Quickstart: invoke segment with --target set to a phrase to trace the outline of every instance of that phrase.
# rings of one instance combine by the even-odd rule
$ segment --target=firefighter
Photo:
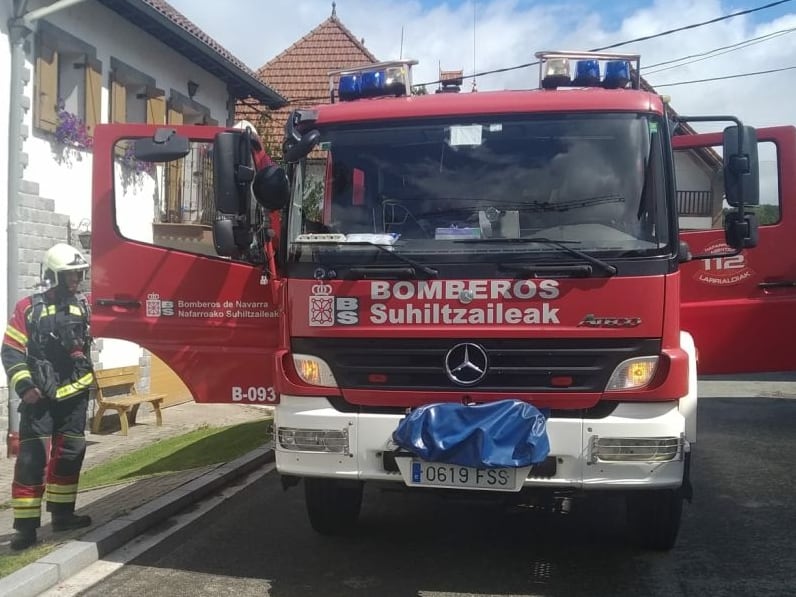
[[[40,525],[42,499],[46,499],[54,531],[63,531],[91,525],[90,516],[74,514],[79,477],[85,453],[84,432],[90,388],[95,378],[90,357],[89,310],[86,298],[78,288],[89,265],[80,251],[60,242],[46,252],[42,265],[42,290],[19,301],[7,326],[2,345],[2,362],[11,386],[20,398],[20,444],[12,487],[12,503],[16,533],[11,542],[12,550],[22,550],[36,543],[36,530]]]

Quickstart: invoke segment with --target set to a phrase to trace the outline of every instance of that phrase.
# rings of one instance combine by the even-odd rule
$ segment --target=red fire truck
[[[774,146],[776,183],[766,199],[778,203],[793,196],[796,135],[792,126],[754,131],[732,116],[673,118],[660,95],[641,89],[638,55],[540,52],[539,90],[411,95],[411,61],[384,63],[333,74],[332,103],[294,111],[285,127],[283,168],[269,161],[258,138],[247,128],[100,126],[95,139],[92,259],[93,330],[96,336],[125,339],[144,346],[181,376],[197,402],[267,403],[275,407],[274,444],[277,467],[287,487],[303,479],[310,523],[319,533],[344,533],[357,522],[365,483],[448,490],[493,491],[498,498],[561,500],[600,491],[626,500],[629,526],[645,546],[666,550],[675,544],[684,500],[691,497],[690,464],[696,445],[697,359],[703,372],[791,370],[794,351],[780,349],[793,330],[795,264],[787,258],[789,209],[758,225],[758,145]],[[508,446],[499,437],[521,419],[517,406],[533,407],[534,432],[545,448],[510,466],[483,453],[485,444],[516,456],[523,440]],[[155,185],[136,195],[123,181],[129,145]],[[439,451],[415,451],[395,432],[420,411],[428,417],[405,434]],[[723,133],[678,134],[687,121],[724,122]],[[460,445],[483,458],[439,458],[459,434]],[[507,404],[498,427],[481,409]],[[679,230],[691,215],[699,232]],[[702,201],[701,211],[685,205],[688,200]]]

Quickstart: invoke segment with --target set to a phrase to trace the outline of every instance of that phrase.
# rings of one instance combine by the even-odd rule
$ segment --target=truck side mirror
[[[213,178],[216,212],[213,224],[213,237],[216,250],[219,255],[233,257],[249,248],[253,239],[249,219],[250,189],[255,173],[252,155],[252,146],[248,131],[235,130],[218,133],[215,137],[213,145]]]
[[[318,130],[313,129],[302,135],[299,141],[294,143],[289,140],[285,142],[283,157],[286,162],[290,163],[297,162],[310,153],[314,147],[318,144],[321,135]]]
[[[190,151],[190,144],[187,138],[177,134],[175,129],[162,128],[157,130],[152,138],[144,138],[136,139],[133,143],[133,152],[135,159],[144,162],[155,162],[159,163],[170,162],[185,157]]]
[[[728,204],[733,207],[737,207],[741,205],[759,205],[759,171],[756,130],[749,126],[731,126],[724,129],[723,150],[725,197]]]
[[[288,204],[290,193],[289,182],[286,173],[282,168],[275,165],[271,165],[257,172],[252,183],[252,188],[255,198],[262,207],[267,210],[276,211],[283,209]]]
[[[752,213],[728,212],[725,217],[725,241],[727,245],[734,249],[739,250],[746,248],[751,248],[757,246],[759,237],[759,224],[756,215]]]

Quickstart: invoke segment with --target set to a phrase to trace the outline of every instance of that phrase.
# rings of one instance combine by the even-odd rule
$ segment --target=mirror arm
[[[733,257],[738,255],[742,253],[742,249],[737,249],[732,251],[721,253],[717,253],[694,255],[690,255],[690,260],[701,260],[717,258]]]

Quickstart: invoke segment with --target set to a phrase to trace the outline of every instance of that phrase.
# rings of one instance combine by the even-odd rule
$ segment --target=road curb
[[[274,460],[273,446],[269,444],[209,471],[130,512],[91,531],[77,540],[71,541],[36,561],[0,580],[0,596],[33,597],[63,581],[128,542],[148,529],[238,478]]]

